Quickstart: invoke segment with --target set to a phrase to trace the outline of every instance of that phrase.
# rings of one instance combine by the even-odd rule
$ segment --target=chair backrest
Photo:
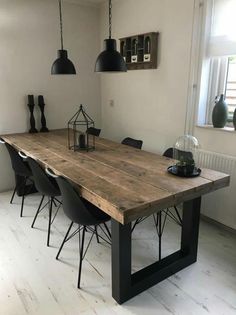
[[[140,149],[142,148],[143,142],[142,140],[137,140],[129,137],[125,137],[127,138],[123,139],[121,143],[126,145],[131,146],[135,148]]]
[[[93,127],[89,127],[87,130],[87,133],[91,135],[93,135],[99,137],[100,133],[101,133],[101,129],[98,129]]]
[[[20,156],[18,152],[14,147],[7,143],[5,143],[7,150],[8,150],[12,166],[12,167],[14,171],[17,175],[26,176],[30,176],[31,174],[30,170],[28,166],[23,160]]]
[[[180,160],[180,157],[183,156],[185,160],[186,159],[193,159],[193,155],[192,152],[189,152],[176,149],[170,148],[168,148],[163,154],[163,156],[170,158],[175,158],[175,159]],[[176,156],[174,157],[174,151],[175,149],[175,154]]]
[[[168,148],[163,154],[163,156],[169,158],[173,158],[173,148]]]
[[[72,221],[81,225],[94,225],[96,220],[96,219],[85,206],[82,201],[78,193],[69,181],[62,177],[58,177],[56,180],[59,186],[62,195],[62,199],[63,207],[65,213],[69,218]]]
[[[55,180],[47,175],[42,167],[33,159],[27,156],[27,160],[29,164],[31,170],[33,174],[34,182],[37,189],[42,195],[49,196],[56,196],[60,195],[58,186]]]

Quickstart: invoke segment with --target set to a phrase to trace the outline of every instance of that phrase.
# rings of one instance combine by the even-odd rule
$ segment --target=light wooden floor
[[[19,218],[20,202],[18,197],[13,205],[9,205],[10,193],[0,193],[0,315],[22,315],[29,314],[52,315],[92,315],[96,314],[109,315],[129,315],[133,314],[142,315],[187,315],[191,314],[236,315],[236,236],[222,230],[205,222],[201,221],[198,262],[120,306],[111,298],[110,249],[107,245],[97,243],[94,239],[84,262],[82,276],[82,289],[77,291],[76,286],[78,266],[78,241],[76,237],[67,243],[61,254],[62,261],[56,261],[55,256],[63,236],[68,226],[69,222],[61,212],[56,219],[52,228],[51,247],[47,248],[46,243],[47,211],[41,214],[36,223],[36,228],[31,230],[30,225],[39,199],[37,195],[27,197],[24,212],[24,218]],[[133,248],[133,269],[135,270],[154,261],[157,256],[157,239],[151,217],[138,226],[134,233]],[[163,243],[166,254],[178,249],[179,235],[179,227],[168,221]]]

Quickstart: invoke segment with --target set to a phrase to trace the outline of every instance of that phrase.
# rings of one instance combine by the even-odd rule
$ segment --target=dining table
[[[192,178],[179,177],[168,173],[167,168],[173,164],[174,160],[161,155],[130,147],[111,140],[96,136],[95,143],[95,151],[74,151],[68,149],[67,129],[59,129],[44,133],[38,133],[32,134],[24,133],[1,135],[2,139],[20,151],[36,160],[45,168],[49,168],[56,174],[64,177],[72,182],[78,190],[81,196],[99,208],[111,217],[111,228],[112,240],[111,251],[112,297],[121,304],[197,261],[198,241],[201,204],[201,196],[228,186],[230,182],[230,176],[226,174],[213,170],[202,168],[199,176]],[[135,221],[149,216],[182,203],[182,211],[181,238],[179,250],[143,268],[136,272],[132,272],[132,226]]]

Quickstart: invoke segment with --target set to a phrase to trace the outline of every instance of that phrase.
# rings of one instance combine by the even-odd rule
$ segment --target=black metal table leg
[[[201,197],[188,201],[183,204],[183,218],[181,242],[180,250],[136,272],[132,274],[131,269],[132,264],[131,257],[131,223],[123,225],[112,219],[112,297],[120,304],[121,304],[152,286],[158,283],[195,262],[196,262],[197,258],[198,237],[200,213]]]
[[[132,234],[131,227],[131,223],[127,224],[128,225],[123,225],[112,219],[112,226],[111,224],[112,232],[112,295],[115,300],[120,304],[129,299],[129,293],[131,285],[131,232]]]
[[[194,263],[197,259],[198,240],[199,230],[200,211],[201,203],[201,198],[199,198],[192,200],[188,201],[183,204],[183,212],[182,225],[181,246],[181,250],[183,254],[187,254],[192,256],[193,261]]]

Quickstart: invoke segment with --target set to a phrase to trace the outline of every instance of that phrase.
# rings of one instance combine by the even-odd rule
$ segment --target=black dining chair
[[[162,237],[164,230],[166,222],[167,217],[168,217],[178,225],[182,228],[182,220],[179,209],[178,209],[176,205],[173,206],[173,207],[165,209],[159,212],[155,215],[153,213],[153,217],[156,228],[157,234],[159,238],[159,259],[161,259],[161,247]],[[183,157],[187,159],[191,159],[194,157],[193,156],[192,152],[183,151],[175,148],[175,149],[171,147],[166,150],[163,154],[163,156],[169,158],[179,160]]]
[[[128,137],[127,137],[123,139],[121,143],[122,144],[124,144],[138,149],[142,149],[143,142],[142,140],[138,140]]]
[[[193,155],[192,152],[184,151],[177,149],[175,149],[171,147],[172,148],[168,148],[163,154],[164,157],[171,158],[173,159],[174,158],[177,160],[179,160],[181,156],[183,156],[187,159],[193,159]]]
[[[0,143],[5,144],[6,147],[10,157],[12,168],[15,174],[16,185],[15,186],[13,193],[11,197],[10,202],[12,204],[16,193],[16,191],[18,195],[22,197],[21,206],[20,217],[24,216],[23,215],[23,212],[25,197],[31,190],[31,189],[34,185],[32,173],[29,166],[27,162],[23,160],[21,156],[19,155],[17,150],[14,147],[7,143],[2,139],[0,139]],[[30,185],[26,185],[29,181]],[[36,192],[33,190],[32,188],[32,192]]]
[[[94,127],[90,127],[87,129],[87,133],[91,135],[99,137],[101,132],[101,129],[98,129]]]
[[[163,154],[163,156],[169,158],[173,159],[174,157],[177,161],[178,160],[182,157],[183,157],[187,159],[193,159],[193,155],[192,152],[184,151],[180,150],[175,148],[175,149],[171,147],[172,148],[168,148]],[[175,215],[171,210],[173,209],[169,209],[169,208],[165,210],[166,215],[172,218],[175,222],[181,226],[182,226],[182,219],[179,211],[177,207],[175,205],[171,208],[173,208],[175,212]]]
[[[133,138],[128,137],[124,138],[121,142],[121,144],[127,145],[141,150],[142,149],[143,141],[141,140],[137,140]],[[137,224],[141,223],[145,218],[141,218],[137,219],[133,225],[132,230],[133,231]]]
[[[158,212],[159,213],[153,214],[153,218],[159,240],[159,259],[161,259],[161,255],[162,255],[161,251],[161,247],[162,237],[166,222],[167,217],[168,217],[174,221],[174,222],[180,226],[182,226],[182,220],[179,209],[174,205],[172,208],[168,208]],[[179,160],[180,156],[184,156],[187,158],[193,158],[193,156],[191,152],[187,152],[176,149],[175,150],[175,158]],[[172,148],[168,148],[163,154],[164,157],[170,158],[174,158],[174,149]],[[132,227],[132,231],[134,230],[137,225],[138,224],[145,220],[148,217],[145,217],[137,219]]]
[[[56,256],[57,261],[62,249],[65,243],[79,232],[79,241],[80,257],[78,278],[77,287],[80,288],[80,284],[82,267],[82,262],[86,254],[90,244],[94,235],[98,235],[98,226],[109,241],[105,240],[100,234],[99,237],[110,244],[111,240],[111,234],[106,224],[106,222],[110,220],[110,216],[109,216],[94,205],[80,196],[79,194],[69,181],[62,177],[58,177],[49,170],[46,171],[52,174],[51,176],[55,177],[58,184],[60,188],[62,196],[62,203],[65,215],[71,220],[71,222]],[[85,235],[87,231],[92,233],[86,249],[84,251]],[[74,232],[69,235],[72,228],[73,224],[78,224],[78,228]],[[82,232],[82,238],[80,237]]]
[[[184,151],[180,150],[175,148],[175,149],[171,147],[172,148],[168,148],[163,154],[164,157],[171,158],[171,159],[175,158],[176,160],[180,160],[181,157],[183,157],[187,159],[193,159],[193,155],[192,152]],[[172,211],[171,213],[171,209],[167,209],[166,211],[166,215],[169,215],[177,224],[182,225],[182,219],[180,215],[180,213],[177,207],[175,205],[171,208],[173,208],[175,212],[175,215]]]
[[[47,241],[47,246],[51,245],[50,244],[50,238],[51,226],[54,221],[55,218],[61,205],[61,202],[56,198],[60,196],[61,196],[60,190],[55,179],[47,175],[43,168],[40,166],[38,162],[31,158],[26,156],[24,156],[28,163],[32,172],[34,179],[35,185],[38,191],[42,196],[37,210],[31,226],[33,228],[39,213],[49,205],[49,211]],[[52,211],[53,205],[57,206],[57,209],[55,214],[53,218],[52,217]],[[48,197],[48,200],[44,206],[42,206],[45,197]],[[23,153],[21,153],[22,155],[23,157]],[[57,201],[58,205],[56,203]]]

